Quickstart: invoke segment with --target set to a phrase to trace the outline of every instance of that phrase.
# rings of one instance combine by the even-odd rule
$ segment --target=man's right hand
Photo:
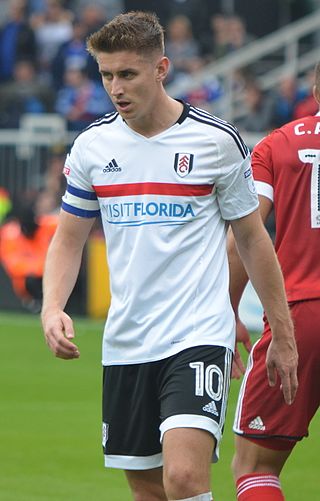
[[[77,346],[71,341],[75,336],[72,319],[62,310],[50,310],[42,313],[41,317],[44,334],[47,345],[56,357],[64,359],[70,359],[79,358],[80,354]]]

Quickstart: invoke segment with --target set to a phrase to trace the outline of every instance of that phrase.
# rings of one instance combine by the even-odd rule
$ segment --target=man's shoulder
[[[94,139],[98,136],[102,134],[110,132],[110,128],[113,128],[117,126],[119,115],[117,112],[112,112],[106,114],[100,118],[96,120],[90,124],[77,135],[74,142],[81,143],[87,143]]]
[[[248,148],[244,142],[237,128],[231,123],[203,109],[192,106],[190,106],[188,117],[192,122],[189,122],[190,127],[202,126],[202,131],[214,142],[219,145],[219,149],[223,148],[231,153],[232,150],[237,151],[239,150],[243,158],[246,158],[249,152]]]
[[[302,117],[291,121],[272,131],[263,141],[264,142],[278,148],[280,144],[286,145],[294,143],[300,144],[313,137],[311,136],[316,136],[317,141],[320,133],[320,115],[310,115],[308,116]]]
[[[219,131],[230,133],[230,132],[239,134],[236,127],[231,123],[201,108],[193,106],[190,106],[188,116],[192,121],[198,124],[202,124],[202,125],[211,127]]]
[[[301,117],[291,121],[285,124],[277,130],[285,132],[294,131],[295,131],[297,127],[300,128],[306,125],[311,125],[316,124],[320,122],[320,115],[306,115],[308,116]]]

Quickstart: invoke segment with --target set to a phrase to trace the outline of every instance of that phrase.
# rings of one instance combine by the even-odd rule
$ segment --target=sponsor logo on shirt
[[[115,159],[112,159],[103,169],[103,173],[116,172],[121,172],[122,169],[118,165]]]
[[[67,176],[71,175],[70,174],[71,169],[69,167],[65,166],[64,165],[63,173]]]
[[[177,173],[180,177],[184,177],[188,175],[191,171],[193,167],[193,163],[194,155],[189,153],[176,153],[175,155],[174,168]]]
[[[189,203],[174,203],[150,201],[148,202],[132,202],[112,203],[106,204],[102,206],[102,212],[106,217],[108,223],[126,226],[135,226],[147,224],[183,224],[193,218],[195,214],[191,204]]]

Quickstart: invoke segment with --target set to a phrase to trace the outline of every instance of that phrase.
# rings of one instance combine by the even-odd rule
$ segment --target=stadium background
[[[166,85],[170,95],[184,99],[236,124],[249,146],[253,146],[267,131],[315,105],[311,94],[313,66],[318,57],[320,14],[320,0],[261,0],[254,2],[247,0],[201,0],[201,10],[196,0],[131,1],[113,0],[2,0],[0,15],[0,222],[14,216],[23,200],[36,201],[39,213],[57,213],[64,188],[64,181],[61,172],[65,155],[76,134],[97,117],[113,109],[102,88],[96,66],[85,49],[85,38],[95,29],[121,11],[132,9],[155,10],[165,27],[167,52],[172,62],[172,69]],[[107,272],[103,263],[103,251],[99,223],[89,242],[78,282],[68,306],[71,312],[103,318],[109,299],[109,293],[93,294],[95,289],[104,290],[107,282]],[[15,296],[3,266],[0,270],[0,310],[22,310],[26,309]],[[259,328],[260,309],[250,288],[245,297],[244,315],[248,315],[251,328]]]
[[[310,93],[313,67],[319,56],[320,0],[170,0],[129,1],[107,0],[1,0],[0,19],[0,221],[2,225],[14,216],[22,200],[39,200],[38,210],[56,214],[64,188],[61,172],[65,155],[77,132],[98,116],[110,110],[110,102],[100,92],[96,69],[83,55],[83,43],[89,32],[119,12],[131,9],[155,10],[164,26],[173,64],[166,88],[173,97],[181,97],[235,123],[250,147],[274,127],[314,106]],[[0,470],[0,499],[22,501],[104,498],[114,501],[126,501],[129,497],[123,477],[117,472],[104,472],[99,450],[100,354],[102,322],[109,302],[108,275],[104,260],[105,249],[98,222],[88,243],[78,282],[68,304],[68,311],[75,316],[82,356],[80,361],[69,365],[53,359],[42,341],[39,320],[16,296],[4,267],[0,265],[0,315],[1,351],[0,378],[2,390],[0,441],[3,447],[3,464]],[[283,480],[289,501],[301,500],[301,487],[303,483],[306,498],[315,500],[319,497],[318,458],[315,444],[319,444],[319,419],[317,415],[311,429],[313,439],[302,444],[302,453],[287,465]],[[232,389],[221,464],[213,468],[213,476],[221,481],[216,491],[219,501],[228,501],[234,496],[229,464],[232,452],[231,418],[239,383],[234,380]],[[261,307],[250,285],[241,305],[243,318],[255,337],[261,327]],[[92,99],[82,114],[77,109],[79,120],[73,120],[64,111],[77,101],[77,89],[91,89]],[[237,19],[235,38],[221,45],[213,19],[229,23]],[[12,40],[12,26],[22,26],[30,41],[29,52],[19,50]],[[81,24],[79,51],[63,52]],[[65,86],[65,72],[72,70],[79,80]],[[65,27],[65,38],[58,40],[53,36],[56,26]],[[178,16],[184,20],[176,30],[172,29],[171,21]],[[87,17],[88,7],[97,4],[97,10]],[[181,50],[187,65],[179,65]],[[27,63],[22,72],[20,63]],[[256,105],[251,106],[253,93]],[[268,229],[274,234],[272,223]],[[42,50],[42,40],[47,52]]]

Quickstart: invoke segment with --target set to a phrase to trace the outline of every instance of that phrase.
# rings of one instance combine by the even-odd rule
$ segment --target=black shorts
[[[102,440],[106,466],[124,469],[149,469],[162,466],[162,448],[161,444],[163,435],[168,429],[183,427],[197,428],[206,430],[214,435],[217,444],[213,460],[218,458],[218,446],[223,432],[230,381],[232,354],[231,350],[218,346],[196,346],[165,359],[149,363],[103,367],[103,427]]]

